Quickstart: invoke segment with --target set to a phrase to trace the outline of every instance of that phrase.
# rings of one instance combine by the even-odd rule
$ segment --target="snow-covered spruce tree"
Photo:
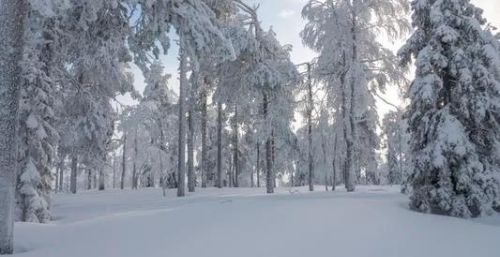
[[[485,26],[486,21],[482,16],[482,10],[471,4],[469,0],[420,0],[411,2],[413,12],[412,21],[415,31],[400,51],[403,63],[409,66],[413,56],[416,60],[416,77],[410,87],[409,96],[411,103],[407,114],[411,133],[411,152],[413,160],[413,169],[409,182],[413,190],[410,197],[410,207],[415,210],[461,217],[474,217],[500,211],[499,145],[500,133],[499,121],[500,97],[500,60],[499,43]]]
[[[22,221],[47,223],[50,219],[50,198],[52,178],[51,170],[55,153],[56,144],[58,139],[58,133],[55,127],[55,108],[56,85],[54,81],[55,75],[53,71],[52,59],[55,54],[54,34],[52,30],[55,24],[53,19],[45,19],[38,14],[36,10],[31,11],[29,26],[25,34],[26,47],[23,65],[23,86],[21,90],[18,136],[19,140],[18,157],[17,212],[16,218]]]
[[[403,74],[397,66],[394,54],[377,41],[377,37],[380,33],[384,33],[393,38],[401,36],[402,32],[406,32],[408,27],[405,15],[407,8],[406,1],[379,0],[373,1],[349,0],[328,0],[322,1],[312,0],[303,8],[302,15],[308,22],[301,35],[305,44],[319,53],[315,66],[316,76],[325,83],[327,93],[332,107],[338,115],[335,124],[340,127],[334,130],[340,132],[339,145],[343,148],[340,152],[346,152],[343,161],[345,185],[348,191],[353,191],[355,187],[355,177],[362,169],[366,170],[370,168],[369,163],[373,162],[373,154],[378,146],[375,131],[377,119],[373,91],[384,90],[387,83],[397,83],[405,79]]]
[[[395,185],[402,184],[402,191],[407,192],[406,180],[408,171],[412,167],[409,167],[409,154],[408,144],[409,138],[407,122],[403,117],[403,110],[397,110],[389,113],[384,116],[382,129],[386,139],[386,152],[387,170],[386,179],[388,184]]]
[[[0,119],[0,254],[11,254],[13,251],[13,239],[14,219],[17,153],[16,128],[19,98],[19,91],[22,81],[21,77],[22,73],[20,65],[23,55],[24,42],[23,39],[28,12],[28,2],[24,0],[5,0],[0,3],[0,33],[3,37],[0,41],[0,78]]]

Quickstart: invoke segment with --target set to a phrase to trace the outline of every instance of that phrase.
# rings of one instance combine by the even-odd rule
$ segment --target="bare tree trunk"
[[[123,190],[124,188],[126,173],[126,147],[127,139],[127,135],[126,132],[123,136],[123,141],[122,158],[122,169],[120,185],[120,189]]]
[[[325,134],[323,130],[323,126],[321,126],[321,143],[323,159],[322,161],[323,165],[324,172],[325,174],[324,179],[325,187],[325,191],[328,191],[329,180],[328,177],[328,173],[326,169],[327,165],[327,155],[326,150],[327,152],[326,145],[326,141]]]
[[[216,187],[221,188],[222,188],[222,136],[222,103],[218,103],[217,106],[218,110],[217,127],[217,176]]]
[[[19,90],[21,83],[21,69],[19,65],[23,55],[23,49],[24,45],[23,38],[28,10],[28,4],[26,0],[2,0],[0,3],[0,34],[2,38],[0,42],[0,144],[0,254],[11,254],[13,251],[13,237],[14,217],[17,159],[17,139],[16,135],[17,125],[17,117],[19,101]]]
[[[354,186],[352,177],[354,170],[353,171],[354,146],[353,137],[351,128],[354,124],[353,125],[352,113],[353,109],[352,98],[352,84],[349,87],[351,94],[351,99],[347,96],[348,92],[347,93],[348,87],[346,81],[346,75],[344,72],[341,76],[342,90],[342,108],[341,106],[343,129],[343,134],[346,144],[346,156],[345,163],[343,168],[344,178],[344,183],[345,187],[348,192],[354,191]],[[346,62],[345,52],[344,54],[344,63]]]
[[[356,86],[355,83],[356,79],[354,74],[351,72],[350,94],[351,93],[349,109],[349,119],[351,132],[351,136],[348,138],[347,143],[351,149],[350,150],[347,158],[348,168],[347,172],[348,178],[346,187],[348,192],[351,192],[355,190],[355,185],[353,175],[358,173],[358,165],[356,165],[357,145],[358,140],[357,137],[355,117],[356,108],[355,105],[355,90]],[[357,44],[356,46],[357,39],[356,35],[357,31],[356,29],[357,27],[356,18],[354,14],[352,17],[352,26],[351,30],[352,36],[352,63],[355,63],[357,60]]]
[[[54,183],[55,185],[54,184],[55,193],[59,192],[59,187],[58,189],[59,183],[59,179],[60,173],[59,166],[57,166],[56,169],[55,175],[56,175]]]
[[[107,159],[105,155],[104,159],[104,163],[99,169],[99,177],[98,190],[101,191],[105,190],[105,168]]]
[[[78,158],[76,153],[72,153],[71,166],[70,186],[70,189],[71,193],[76,194],[77,190],[77,176],[78,162]]]
[[[178,142],[178,162],[177,185],[177,196],[181,197],[185,196],[185,180],[186,172],[185,153],[186,147],[185,143],[186,139],[185,124],[185,92],[187,85],[187,80],[186,76],[187,68],[187,62],[185,53],[181,46],[179,53],[180,66],[179,68],[180,76],[179,99],[179,131]]]
[[[58,180],[59,186],[59,191],[63,192],[64,178],[64,166],[65,156],[61,156],[60,159],[61,157],[59,164],[58,163],[59,175],[59,182]]]
[[[337,132],[335,132],[335,136],[333,153],[334,155],[332,159],[332,191],[335,191],[336,187],[336,167],[337,151],[338,136]]]
[[[187,169],[188,187],[188,191],[191,192],[195,192],[195,185],[196,179],[194,171],[194,136],[193,111],[193,107],[192,107],[194,99],[191,99],[190,104],[190,109],[188,112],[188,126],[187,149],[188,154],[187,165]]]
[[[253,187],[255,186],[254,177],[254,172],[252,168],[250,175],[250,187],[254,188]]]
[[[226,178],[228,183],[227,184],[228,187],[233,187],[233,163],[232,158],[229,158],[229,168],[227,169]]]
[[[275,173],[276,175],[275,168],[276,153],[274,129],[273,127],[271,130],[271,146],[272,152],[271,157],[272,155],[271,161],[272,159],[272,173],[271,173],[273,178],[272,180],[273,184],[273,188],[277,188],[276,181]]]
[[[308,133],[308,179],[309,191],[314,191],[314,169],[312,143],[312,114],[314,106],[313,99],[312,87],[311,74],[311,64],[309,63],[307,64],[308,82],[308,104],[307,111]]]
[[[207,187],[208,173],[207,175],[208,169],[207,150],[207,93],[205,89],[201,94],[201,138],[202,142],[201,157],[201,176],[202,180],[201,184],[202,188],[206,188]]]
[[[194,168],[194,144],[195,114],[194,116],[195,110],[195,106],[197,102],[198,82],[199,77],[198,76],[198,72],[194,69],[192,73],[189,101],[188,120],[188,129],[189,127],[188,134],[187,144],[188,150],[188,170],[187,174],[188,180],[188,192],[195,192],[196,180],[196,176]]]
[[[236,105],[235,106],[234,120],[234,124],[233,133],[234,133],[233,138],[234,150],[233,155],[234,175],[234,187],[239,187],[239,177],[240,173],[239,160],[239,142],[238,115],[238,109]]]
[[[158,152],[159,163],[160,165],[160,185],[162,188],[164,198],[166,196],[167,178],[167,172],[164,172],[164,169],[162,152],[160,149]]]
[[[260,143],[257,143],[257,160],[256,167],[257,183],[257,187],[261,188],[260,187]]]
[[[273,137],[269,136],[268,137],[265,144],[266,150],[266,189],[268,194],[274,193],[274,184],[273,163],[273,147],[272,138]],[[266,120],[267,122],[268,116],[268,112],[269,104],[267,94],[264,93],[263,98],[263,108],[264,120]]]
[[[113,150],[113,158],[112,162],[113,160],[112,168],[113,172],[112,183],[112,188],[114,189],[116,186],[116,154]]]
[[[92,188],[92,171],[91,169],[87,169],[88,174],[87,177],[87,190],[91,190]]]
[[[132,189],[137,189],[138,187],[138,183],[137,164],[138,150],[138,146],[137,135],[138,129],[137,126],[135,130],[134,141],[134,155],[133,162],[132,181]]]
[[[95,189],[97,188],[97,171],[94,170],[94,172],[92,172],[93,186],[92,188]]]

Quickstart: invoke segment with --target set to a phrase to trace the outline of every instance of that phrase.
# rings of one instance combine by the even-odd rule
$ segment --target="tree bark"
[[[19,64],[23,56],[23,49],[24,45],[23,38],[28,10],[28,4],[26,0],[4,0],[0,2],[0,34],[3,38],[0,41],[0,145],[0,254],[11,254],[13,251],[13,235],[14,217],[17,159],[17,139],[16,135],[17,127],[17,118],[19,102],[19,91],[21,83],[21,69]]]
[[[187,165],[187,169],[188,187],[188,191],[191,192],[195,192],[195,185],[196,179],[194,169],[194,128],[193,111],[193,107],[192,107],[194,99],[191,99],[190,104],[190,109],[188,112],[188,126],[187,149],[188,154]]]
[[[257,158],[256,169],[257,183],[257,187],[260,188],[260,143],[257,143]]]
[[[137,166],[138,148],[137,133],[138,128],[135,129],[134,142],[134,156],[133,161],[132,180],[132,189],[137,189],[138,187],[138,181]]]
[[[348,158],[348,178],[346,187],[348,192],[351,192],[355,190],[355,186],[354,179],[353,175],[358,173],[358,165],[355,164],[357,152],[357,143],[358,143],[355,118],[355,113],[356,109],[355,107],[356,85],[355,80],[356,82],[355,74],[351,72],[351,78],[350,89],[351,97],[350,101],[349,118],[351,133],[349,140],[351,150],[349,151]],[[356,15],[352,15],[352,26],[351,30],[353,43],[352,46],[352,64],[357,63],[357,44],[356,46],[357,38],[356,34],[357,30]]]
[[[336,187],[336,166],[337,150],[338,136],[337,132],[335,132],[335,136],[333,153],[334,155],[332,159],[332,191],[335,191]]]
[[[71,166],[70,188],[71,193],[76,194],[77,192],[77,180],[78,162],[78,158],[76,153],[72,153]]]
[[[59,178],[58,182],[59,184],[58,189],[61,193],[63,191],[64,179],[64,166],[65,156],[61,156],[60,158],[61,158],[58,165],[59,173]]]
[[[113,160],[112,168],[113,172],[112,183],[112,188],[114,189],[116,186],[116,154],[113,150],[113,157],[112,162]]]
[[[126,158],[127,160],[126,153],[127,136],[126,132],[123,136],[122,161],[122,169],[120,185],[120,189],[123,190],[124,188],[126,173]]]
[[[195,119],[195,106],[197,102],[196,98],[198,90],[198,72],[194,69],[192,73],[189,101],[188,122],[188,129],[189,127],[188,134],[187,144],[188,150],[188,170],[187,174],[188,178],[188,192],[195,192],[196,180],[196,176],[194,168],[194,145],[195,123],[194,125]]]
[[[314,191],[314,168],[312,148],[312,114],[314,106],[313,99],[312,87],[311,74],[311,64],[309,63],[307,64],[308,82],[308,103],[307,112],[308,134],[308,179],[309,191]]]
[[[55,184],[54,187],[55,190],[54,191],[55,193],[59,192],[59,179],[60,173],[59,166],[56,167],[55,177],[56,175],[54,183]]]
[[[92,188],[92,171],[91,169],[87,169],[87,190],[91,190]]]
[[[98,190],[100,191],[104,191],[105,189],[105,170],[104,170],[106,165],[104,164],[99,169],[99,177]],[[104,157],[104,162],[105,164],[108,158]]]
[[[207,93],[205,89],[201,94],[201,138],[202,142],[201,157],[201,171],[202,185],[201,183],[202,188],[207,188],[208,174],[207,143]]]
[[[178,146],[178,162],[177,185],[177,196],[181,197],[185,196],[185,180],[186,172],[185,153],[186,147],[185,143],[186,139],[185,124],[185,92],[187,84],[186,72],[187,72],[187,62],[185,53],[181,46],[179,53],[180,66],[179,69],[180,75],[179,98],[179,113]]]
[[[342,105],[341,109],[342,115],[343,133],[344,139],[346,143],[346,156],[345,163],[343,169],[344,184],[347,191],[349,192],[354,191],[354,185],[352,181],[352,176],[353,170],[352,166],[353,160],[353,143],[352,132],[351,128],[353,124],[352,123],[352,99],[349,99],[347,90],[352,88],[352,84],[348,86],[346,80],[346,73],[341,74],[342,94]],[[346,57],[344,52],[344,65],[346,62]],[[351,98],[352,98],[352,90],[348,90],[351,92]]]
[[[272,138],[273,137],[269,136],[268,137],[265,144],[266,150],[266,190],[268,194],[274,193],[274,184],[273,163],[273,147]],[[268,111],[269,106],[268,97],[266,93],[264,93],[263,98],[263,109],[264,119],[267,123],[268,117]]]
[[[218,103],[217,106],[218,110],[217,127],[217,176],[216,187],[221,188],[222,188],[223,184],[222,183],[222,135],[222,103]]]
[[[236,105],[235,104],[234,111],[234,115],[233,140],[234,147],[233,156],[234,176],[234,187],[239,187],[239,177],[240,173],[239,160],[239,137],[238,132],[239,134],[238,123],[238,109]]]

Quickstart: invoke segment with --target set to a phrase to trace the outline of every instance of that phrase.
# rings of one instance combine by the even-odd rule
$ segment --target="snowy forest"
[[[500,256],[500,65],[500,18],[485,15],[484,1],[500,12],[499,0],[69,0],[0,0],[0,254],[34,257],[231,256],[243,257],[316,256],[377,257],[434,256],[439,257]],[[291,32],[311,54],[305,62],[293,58],[298,46],[281,39]],[[301,23],[290,22],[288,31],[269,26],[270,16],[288,17]],[[297,5],[297,10],[281,13],[264,10],[272,5]]]

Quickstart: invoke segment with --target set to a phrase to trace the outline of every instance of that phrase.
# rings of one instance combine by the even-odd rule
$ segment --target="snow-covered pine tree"
[[[132,75],[126,71],[127,63],[132,59],[125,44],[129,31],[126,10],[116,1],[96,1],[86,0],[72,3],[61,18],[59,29],[64,32],[64,46],[60,50],[64,55],[63,63],[68,63],[65,68],[65,79],[61,90],[63,106],[61,116],[61,150],[71,153],[73,160],[96,171],[102,171],[107,159],[107,155],[113,132],[114,112],[110,102],[116,95],[132,91]],[[72,171],[72,191],[76,193],[76,171]]]
[[[387,83],[397,83],[405,79],[397,65],[394,54],[379,43],[376,37],[382,32],[393,38],[399,37],[404,32],[408,30],[405,14],[408,8],[406,1],[378,0],[372,1],[350,0],[328,0],[324,1],[310,0],[303,9],[302,15],[308,22],[301,34],[304,43],[311,48],[319,53],[315,66],[316,76],[325,83],[327,94],[332,107],[336,113],[336,123],[339,127],[335,129],[339,134],[337,145],[342,147],[339,152],[346,152],[345,156],[339,156],[343,163],[345,185],[348,191],[354,191],[356,180],[354,176],[361,173],[361,169],[369,169],[369,163],[373,163],[373,154],[378,146],[375,131],[377,119],[373,91],[383,91]]]
[[[146,82],[146,86],[139,107],[139,112],[143,113],[143,123],[150,137],[151,146],[159,150],[158,154],[151,153],[152,158],[156,164],[161,164],[159,168],[160,182],[165,181],[171,175],[171,167],[176,165],[169,162],[164,163],[163,159],[167,160],[173,157],[177,152],[176,148],[177,142],[175,142],[177,137],[174,128],[178,119],[175,110],[176,106],[174,102],[177,97],[175,93],[168,88],[168,80],[171,76],[168,74],[164,74],[164,67],[158,60],[151,64],[149,71],[145,74]],[[168,186],[164,182],[161,186]]]
[[[13,241],[14,219],[17,152],[17,145],[16,128],[19,99],[19,92],[22,82],[22,70],[20,66],[23,56],[24,41],[23,39],[28,12],[28,1],[24,0],[3,0],[0,4],[0,35],[2,35],[0,42],[0,80],[0,118],[0,254],[11,254],[13,251]]]
[[[410,88],[409,95],[411,102],[408,110],[409,126],[411,133],[411,152],[413,159],[413,170],[409,182],[413,189],[410,198],[410,207],[415,210],[461,217],[473,217],[490,214],[495,210],[500,212],[500,178],[498,174],[500,143],[499,111],[500,107],[500,60],[499,43],[485,26],[486,21],[482,16],[482,10],[476,7],[468,0],[418,0],[411,3],[413,12],[412,21],[415,30],[400,51],[403,63],[408,66],[412,61],[412,57],[416,59],[416,76]]]

